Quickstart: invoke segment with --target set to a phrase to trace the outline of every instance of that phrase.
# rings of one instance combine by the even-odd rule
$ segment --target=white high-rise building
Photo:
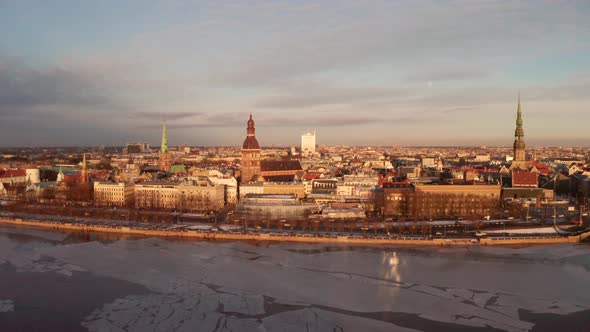
[[[301,154],[304,156],[309,156],[315,154],[316,141],[315,140],[315,130],[314,132],[310,132],[304,133],[301,137]]]

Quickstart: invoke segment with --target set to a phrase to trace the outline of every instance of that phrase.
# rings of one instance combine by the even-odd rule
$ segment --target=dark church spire
[[[252,116],[252,114],[251,113],[248,121],[247,124],[247,136],[255,136],[255,131],[254,122]]]
[[[524,134],[522,112],[520,100],[520,95],[519,93],[518,101],[517,114],[515,134],[515,138],[513,146],[514,156],[513,166],[525,169],[527,164],[526,159],[526,146],[524,140]]]
[[[522,115],[520,99],[520,94],[519,92],[518,101],[517,115],[516,124],[515,137],[517,140],[521,140],[524,136],[523,122]]]

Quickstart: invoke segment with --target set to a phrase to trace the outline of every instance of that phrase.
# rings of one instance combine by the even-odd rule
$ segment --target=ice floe
[[[173,241],[153,238],[115,241],[111,243],[88,242],[63,245],[40,245],[23,250],[22,245],[0,236],[0,260],[16,266],[19,271],[51,272],[68,274],[83,270],[98,275],[112,277],[145,286],[152,293],[128,296],[103,305],[87,316],[82,325],[92,331],[194,330],[197,325],[200,330],[232,331],[299,331],[303,330],[328,331],[405,331],[420,330],[419,319],[471,327],[491,327],[507,331],[528,331],[535,323],[522,320],[518,310],[564,315],[590,309],[590,293],[583,291],[590,281],[588,246],[569,245],[522,248],[386,248],[338,247],[322,245],[284,245],[260,246],[247,243]],[[402,326],[396,324],[396,315],[410,315],[415,321]]]
[[[14,304],[12,300],[4,300],[0,299],[0,313],[14,311]]]

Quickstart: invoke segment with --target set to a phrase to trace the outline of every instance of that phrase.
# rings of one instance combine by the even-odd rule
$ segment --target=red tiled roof
[[[512,174],[512,186],[515,187],[537,187],[538,183],[538,180],[537,175],[535,172],[523,171],[514,171]]]
[[[110,176],[110,172],[108,171],[101,171],[97,172],[93,172],[91,175],[93,179],[96,179],[103,180],[109,177]]]
[[[533,166],[538,170],[540,174],[545,175],[547,175],[551,173],[551,170],[546,164],[540,163],[535,160],[534,159],[532,166]]]
[[[262,172],[269,171],[287,171],[287,170],[291,171],[295,170],[296,171],[302,170],[300,162],[296,160],[283,161],[267,160],[262,160],[260,165]]]
[[[71,183],[80,182],[81,180],[81,173],[75,173],[77,174],[69,175],[65,175],[63,181],[63,182],[67,184]]]
[[[26,170],[22,169],[3,169],[5,170],[0,170],[0,177],[6,178],[9,177],[16,177],[25,176],[26,174]]]
[[[293,175],[275,175],[273,176],[263,176],[264,180],[267,182],[293,182],[295,176]]]
[[[303,180],[310,180],[317,179],[321,177],[322,173],[318,172],[306,172],[303,176]]]

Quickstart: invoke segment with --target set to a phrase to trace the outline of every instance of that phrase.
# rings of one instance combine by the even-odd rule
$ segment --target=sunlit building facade
[[[315,130],[314,132],[310,132],[304,133],[301,137],[301,154],[304,156],[310,156],[314,154],[315,154],[316,143],[315,134]]]
[[[134,191],[135,187],[133,183],[119,182],[121,183],[105,182],[94,182],[94,197],[95,205],[100,206],[132,206],[134,202]]]

